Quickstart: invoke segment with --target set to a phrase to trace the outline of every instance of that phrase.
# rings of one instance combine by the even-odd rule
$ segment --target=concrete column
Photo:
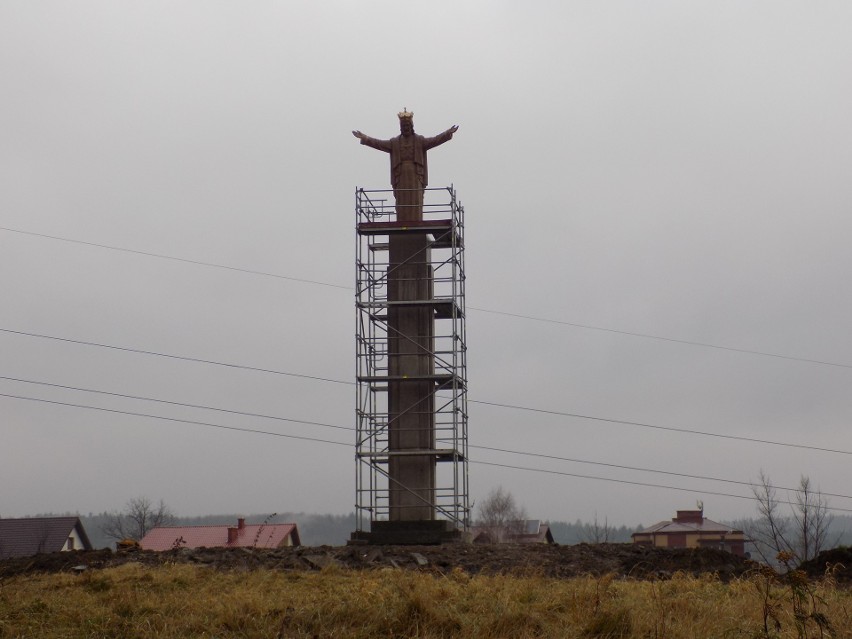
[[[390,378],[407,377],[412,379],[389,381],[389,446],[391,451],[434,449],[434,382],[416,379],[434,374],[434,310],[429,306],[396,306],[390,304],[388,321],[389,373]],[[435,516],[433,504],[436,479],[436,459],[433,455],[391,456],[389,464],[390,521],[432,520]],[[431,300],[433,296],[433,275],[429,257],[429,235],[424,233],[389,236],[389,255],[388,298],[390,302]]]

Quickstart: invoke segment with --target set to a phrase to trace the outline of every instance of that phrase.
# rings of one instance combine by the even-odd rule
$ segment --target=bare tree
[[[819,491],[812,488],[809,477],[802,475],[799,486],[795,493],[792,520],[798,547],[796,548],[800,562],[816,557],[827,545],[828,529],[835,517],[829,511],[827,499]]]
[[[797,564],[813,558],[828,545],[828,529],[833,519],[827,500],[820,491],[812,488],[809,477],[802,475],[798,486],[784,503],[778,499],[776,490],[769,477],[761,469],[757,483],[752,485],[752,491],[758,503],[758,518],[745,528],[754,545],[757,552],[766,563],[774,564],[779,553],[789,553]],[[785,514],[784,504],[790,507],[789,514]]]
[[[592,524],[587,523],[583,525],[580,534],[581,540],[587,543],[609,543],[614,534],[613,527],[608,525],[608,518],[604,519],[603,523],[599,522],[597,513],[596,511]]]
[[[139,540],[155,527],[168,525],[174,522],[174,515],[161,499],[155,506],[147,497],[142,496],[128,500],[124,511],[111,513],[107,522],[101,528],[104,534],[116,540],[129,539]]]
[[[789,532],[789,519],[782,514],[776,491],[769,478],[761,468],[757,483],[752,485],[752,491],[757,502],[758,518],[747,526],[746,532],[752,541],[757,552],[766,564],[774,564],[776,555],[783,551],[789,552],[791,545],[788,540]]]
[[[513,534],[521,534],[524,530],[527,516],[525,510],[517,504],[513,495],[500,486],[492,490],[479,506],[479,525],[487,529],[493,542],[498,543],[505,541]]]

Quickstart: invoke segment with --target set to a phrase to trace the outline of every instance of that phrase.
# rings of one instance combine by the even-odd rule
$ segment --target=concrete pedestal
[[[429,260],[429,235],[425,233],[390,237],[389,250],[388,294],[389,408],[389,492],[391,521],[418,521],[434,519],[434,497],[436,462],[435,455],[393,454],[433,450],[435,446],[434,425],[434,399],[435,383],[430,377],[434,372],[434,309],[427,305],[408,305],[404,303],[432,300],[433,293],[433,276]]]
[[[429,521],[372,521],[370,532],[360,531],[352,533],[349,544],[392,545],[435,545],[449,543],[471,543],[471,534],[463,531],[456,529],[452,522],[441,520]]]

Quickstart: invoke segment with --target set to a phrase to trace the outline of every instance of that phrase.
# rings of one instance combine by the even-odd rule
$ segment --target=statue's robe
[[[361,137],[361,144],[386,152],[390,154],[390,165],[391,181],[396,202],[397,221],[415,221],[422,220],[423,192],[428,183],[427,151],[452,139],[454,133],[449,130],[432,137],[427,137],[417,134],[397,136],[388,140],[382,140],[366,136]]]

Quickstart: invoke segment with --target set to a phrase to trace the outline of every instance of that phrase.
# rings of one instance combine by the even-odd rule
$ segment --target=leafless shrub
[[[513,495],[500,486],[492,490],[479,506],[479,525],[487,530],[492,541],[498,543],[506,541],[513,535],[520,534],[524,532],[527,515],[525,510],[517,504]]]

